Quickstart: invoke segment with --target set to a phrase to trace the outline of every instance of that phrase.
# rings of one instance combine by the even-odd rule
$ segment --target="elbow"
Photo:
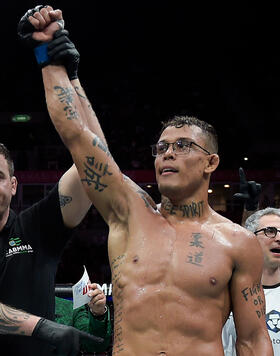
[[[258,351],[257,355],[266,356],[273,356],[273,352],[272,343],[268,334],[265,330],[263,333],[255,333],[252,337],[245,339],[247,340],[243,339],[242,340],[237,337],[236,343],[236,347],[237,355],[252,355],[250,354],[255,355],[256,350],[259,350]]]

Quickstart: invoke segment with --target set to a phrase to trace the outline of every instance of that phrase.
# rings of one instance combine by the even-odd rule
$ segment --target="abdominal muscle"
[[[149,285],[142,288],[129,284],[123,289],[116,288],[114,291],[114,309],[115,313],[114,322],[114,346],[113,355],[130,356],[185,356],[189,355],[202,356],[207,355],[224,356],[221,340],[221,331],[224,320],[224,311],[216,300],[209,298],[194,298],[189,295],[182,295],[182,291],[175,287],[166,287],[162,288],[160,285],[154,286]]]

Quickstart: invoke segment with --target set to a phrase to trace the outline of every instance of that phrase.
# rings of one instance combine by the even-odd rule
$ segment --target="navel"
[[[132,263],[137,263],[139,259],[140,258],[136,255],[134,256],[132,261],[134,262]]]

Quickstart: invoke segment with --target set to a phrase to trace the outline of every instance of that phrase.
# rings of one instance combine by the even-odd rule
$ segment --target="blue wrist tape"
[[[48,43],[43,43],[43,44],[34,48],[34,51],[37,62],[40,65],[44,64],[49,62],[50,59],[48,55]]]

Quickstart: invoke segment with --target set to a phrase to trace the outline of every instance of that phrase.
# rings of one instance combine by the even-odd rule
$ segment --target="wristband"
[[[37,62],[38,63],[40,67],[42,67],[48,64],[50,59],[48,55],[48,44],[47,42],[34,48],[34,51]]]

